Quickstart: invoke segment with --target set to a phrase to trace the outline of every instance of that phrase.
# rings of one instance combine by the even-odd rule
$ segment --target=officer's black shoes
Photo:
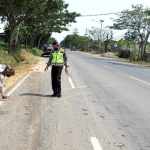
[[[58,94],[57,95],[58,98],[62,97],[62,94],[60,93]]]
[[[60,93],[56,93],[58,94],[54,93],[50,96],[53,97],[58,97],[58,98],[62,97],[62,94]]]
[[[58,94],[54,93],[50,96],[53,97],[57,97],[57,95]]]

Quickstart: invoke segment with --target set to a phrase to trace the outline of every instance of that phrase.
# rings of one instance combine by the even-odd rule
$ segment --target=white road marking
[[[127,84],[109,84],[107,85],[103,85],[106,86],[123,86]]]
[[[132,76],[129,76],[132,78],[142,82],[148,84],[150,84],[150,83],[140,79],[136,78]]]
[[[109,87],[116,86],[124,86],[128,84],[106,84],[108,85],[104,85],[92,86],[84,86],[74,87],[74,89],[87,88],[92,88],[105,86]],[[63,90],[64,91],[73,89],[71,88],[65,88],[61,90]]]
[[[7,94],[9,97],[21,84],[31,73],[30,71],[17,85],[9,92]]]
[[[97,138],[95,137],[90,137],[92,145],[93,145],[94,149],[95,150],[102,150],[102,148],[99,143]]]
[[[0,101],[0,106],[3,102],[4,101]]]
[[[110,69],[110,67],[103,65],[102,66],[107,68]]]
[[[64,100],[63,102],[69,107],[71,107],[68,103],[68,102]]]
[[[5,95],[10,96],[21,84],[31,73],[30,71],[17,85]],[[5,101],[0,101],[0,106],[3,102]]]
[[[72,88],[76,88],[75,87],[71,79],[72,78],[69,78],[69,82],[70,82]]]

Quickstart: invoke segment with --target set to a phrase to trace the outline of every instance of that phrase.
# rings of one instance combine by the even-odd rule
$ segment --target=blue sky
[[[131,5],[142,4],[143,4],[144,7],[149,7],[150,9],[150,4],[149,0],[64,0],[65,2],[69,4],[68,10],[71,12],[75,12],[74,11],[81,14],[82,15],[87,15],[102,14],[119,12],[127,9],[131,9],[132,8]],[[74,28],[77,28],[79,32],[80,35],[84,35],[86,28],[90,29],[90,28],[94,26],[96,27],[100,27],[101,25],[100,23],[91,20],[97,20],[95,21],[104,20],[104,22],[102,23],[102,27],[105,27],[113,24],[112,20],[109,18],[114,18],[117,16],[113,15],[98,15],[100,16],[81,17],[76,18],[77,23],[71,24],[72,26],[70,29],[70,31],[65,31],[61,33],[53,33],[52,36],[56,38],[58,41],[58,42],[62,41],[65,37],[67,35],[72,33]],[[121,31],[115,31],[114,33],[114,37],[119,38],[125,33]],[[3,30],[3,26],[4,25],[0,24],[0,32],[4,31]]]

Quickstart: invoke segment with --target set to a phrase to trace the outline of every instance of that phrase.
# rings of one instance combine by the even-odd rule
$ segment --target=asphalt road
[[[13,86],[7,92],[10,97],[6,102],[0,102],[0,150],[149,150],[150,148],[150,91],[150,69],[99,57],[87,54],[71,51],[67,51],[68,56],[69,74],[62,72],[62,98],[51,98],[50,96],[52,93],[51,86],[50,69],[46,72],[43,71],[48,58],[46,57],[29,73],[21,79]]]

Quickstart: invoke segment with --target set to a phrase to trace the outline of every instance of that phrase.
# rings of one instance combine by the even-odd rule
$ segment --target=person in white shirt
[[[0,64],[0,92],[2,96],[2,99],[7,99],[8,96],[4,94],[3,87],[3,81],[5,77],[5,76],[9,77],[14,75],[15,74],[15,70],[13,69],[9,69],[9,67],[8,66],[4,64]]]

